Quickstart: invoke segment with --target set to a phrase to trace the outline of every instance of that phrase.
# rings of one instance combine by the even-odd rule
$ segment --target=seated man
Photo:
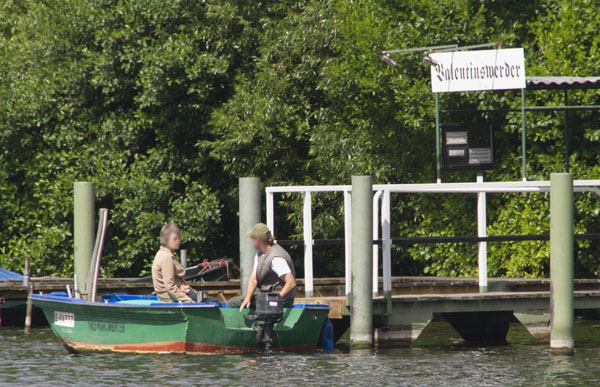
[[[184,281],[185,273],[185,269],[176,257],[175,252],[180,248],[181,242],[181,232],[178,226],[174,222],[166,225],[161,229],[160,236],[161,246],[155,256],[152,267],[153,286],[160,302],[198,302],[198,294]]]
[[[239,307],[241,312],[246,307],[255,308],[255,303],[256,297],[255,292],[258,288],[260,292],[278,292],[282,299],[284,307],[290,307],[293,305],[296,289],[295,271],[290,255],[280,246],[274,243],[274,239],[270,231],[266,225],[262,223],[258,223],[246,234],[252,241],[253,245],[257,251],[254,261],[254,269],[248,281],[245,297],[240,296],[232,298],[226,305],[231,308]]]

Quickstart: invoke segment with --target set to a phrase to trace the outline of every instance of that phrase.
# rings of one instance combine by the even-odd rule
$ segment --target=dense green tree
[[[95,181],[98,192],[98,205],[111,209],[110,233],[104,267],[107,273],[137,274],[148,262],[157,246],[157,234],[166,221],[178,221],[185,231],[184,236],[195,259],[231,252],[217,242],[225,231],[219,194],[223,183],[218,167],[206,154],[197,152],[196,142],[209,136],[208,121],[213,110],[229,97],[232,80],[255,50],[255,32],[262,14],[270,11],[244,2],[152,1],[145,2],[127,1],[87,0],[58,2],[16,1],[3,10],[12,22],[3,24],[0,99],[0,146],[3,150],[0,171],[0,200],[2,243],[0,256],[4,266],[18,270],[25,256],[30,256],[35,274],[70,273],[72,244],[72,183],[78,180]]]
[[[554,38],[572,50],[580,39],[584,42],[575,60],[593,56],[598,39],[592,32],[597,25],[590,2],[574,10],[566,3],[547,1],[530,2],[436,1],[423,0],[407,3],[338,1],[319,24],[313,21],[314,3],[309,4],[301,14],[294,14],[291,19],[304,21],[310,28],[296,21],[297,29],[286,25],[287,37],[306,36],[297,31],[320,29],[320,46],[314,47],[312,42],[298,37],[293,49],[286,48],[285,72],[277,64],[282,56],[268,56],[285,41],[280,34],[268,44],[269,50],[257,59],[255,75],[237,79],[239,91],[229,103],[215,112],[213,123],[219,136],[212,143],[214,156],[224,161],[234,174],[246,173],[259,174],[270,184],[347,184],[352,174],[369,173],[380,183],[432,182],[435,177],[434,107],[429,84],[429,70],[418,55],[396,56],[397,66],[391,69],[374,55],[377,50],[454,43],[464,45],[500,41],[504,47],[525,47],[530,75],[586,75],[599,73],[595,61],[585,64],[586,70],[565,63],[561,55],[564,48],[551,43]],[[475,196],[449,196],[399,195],[395,199],[393,236],[472,235],[476,233]],[[476,244],[447,244],[394,248],[395,274],[475,275],[477,271]],[[490,195],[489,234],[539,234],[548,232],[547,195],[511,195]],[[530,179],[548,179],[550,172],[563,170],[562,115],[528,116],[528,150]],[[490,114],[482,115],[445,115],[442,120],[465,122],[487,120],[496,128],[497,169],[486,173],[486,180],[520,180],[520,115]],[[547,274],[548,252],[547,242],[490,244],[490,275],[541,276]],[[514,92],[442,94],[443,107],[510,108],[519,107],[519,94]],[[318,237],[342,237],[341,197],[315,197],[315,232]],[[573,156],[585,152],[589,157],[573,170],[579,178],[597,177],[593,132],[591,128],[585,140],[574,144]],[[594,199],[587,196],[577,203],[581,211],[577,230],[594,229],[598,219]],[[301,238],[301,201],[290,195],[282,204],[292,226],[289,236]],[[595,275],[597,249],[586,241],[580,244],[580,275]],[[305,62],[319,64],[319,69],[306,74],[303,80],[315,82],[317,87],[289,89],[298,82],[287,74],[302,74]],[[303,155],[305,141],[309,147],[304,169],[277,167],[291,155],[295,161]],[[528,96],[530,104],[557,104],[556,96],[546,91]],[[474,173],[443,174],[444,181],[474,181]],[[244,142],[257,152],[246,154],[243,163],[237,164],[237,157]],[[598,122],[598,113],[587,113],[581,116],[592,129]],[[294,144],[285,156],[269,157],[290,141]],[[321,258],[340,257],[341,251],[322,250]],[[548,45],[555,51],[554,56],[539,57]],[[341,274],[341,263],[334,269],[327,259],[321,259],[336,274]],[[534,63],[541,63],[560,67],[550,72]],[[586,103],[594,104],[598,94],[588,93]],[[572,137],[579,136],[579,121],[575,119]],[[276,120],[265,119],[264,109],[276,114]],[[579,19],[590,23],[578,33]],[[263,126],[261,136],[249,130]],[[300,48],[303,54],[299,59],[294,53]],[[547,134],[540,138],[541,125]],[[564,12],[575,15],[564,19]],[[310,100],[309,110],[302,104]],[[320,13],[327,8],[320,4]]]
[[[111,223],[103,267],[108,275],[138,275],[150,262],[162,223],[173,220],[181,223],[192,259],[236,256],[237,214],[237,176],[259,175],[265,184],[347,184],[353,174],[373,174],[376,183],[432,182],[435,178],[434,101],[429,82],[429,67],[415,54],[395,57],[397,67],[386,66],[375,53],[379,50],[456,43],[462,45],[500,41],[504,47],[525,47],[528,75],[596,75],[600,73],[597,2],[590,0],[485,1],[481,0],[418,0],[409,2],[324,0],[246,2],[241,0],[171,1],[66,0],[62,2],[11,0],[0,9],[0,266],[20,271],[25,256],[31,257],[35,274],[70,274],[72,270],[72,183],[81,179],[97,183],[98,205],[111,209]],[[476,232],[474,195],[398,195],[393,198],[393,236],[470,235]],[[473,275],[477,272],[475,245],[469,244],[394,246],[394,274]],[[488,234],[548,233],[548,195],[489,195]],[[551,172],[563,170],[565,147],[562,112],[528,114],[528,167],[531,180],[548,179]],[[486,120],[495,126],[496,168],[485,173],[485,180],[520,180],[520,114],[443,115],[441,120],[464,122]],[[546,276],[549,250],[546,242],[490,243],[490,275]],[[576,178],[598,178],[598,112],[568,113],[571,130],[571,166]],[[334,194],[314,195],[316,238],[342,238],[342,197]],[[443,94],[440,101],[444,107],[515,108],[521,100],[517,91]],[[280,238],[301,238],[302,205],[297,195],[284,195],[277,207],[277,233]],[[598,230],[598,198],[577,194],[577,227],[579,233]],[[316,248],[316,275],[341,275],[343,268],[340,248]],[[590,242],[578,243],[578,276],[597,275],[598,248]],[[562,92],[527,92],[527,104],[563,104]],[[600,104],[598,92],[582,91],[570,93],[570,103]],[[474,172],[444,173],[444,181],[474,181]]]

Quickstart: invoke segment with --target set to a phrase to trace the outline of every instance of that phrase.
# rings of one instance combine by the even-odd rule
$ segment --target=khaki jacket
[[[192,289],[184,280],[185,274],[185,270],[176,257],[170,250],[165,247],[161,247],[155,256],[152,266],[152,273],[154,289],[158,296],[160,302],[179,302],[177,301],[190,302],[194,301],[186,295]]]

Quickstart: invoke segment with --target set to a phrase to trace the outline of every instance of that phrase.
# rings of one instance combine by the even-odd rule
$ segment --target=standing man
[[[296,289],[295,271],[291,257],[280,245],[274,243],[274,239],[270,231],[266,225],[262,223],[258,223],[245,235],[251,239],[254,247],[257,251],[254,261],[254,269],[248,281],[246,293],[245,297],[240,296],[232,298],[227,305],[231,308],[235,308],[239,307],[240,312],[246,307],[255,308],[255,292],[257,289],[261,292],[278,292],[283,302],[283,307],[290,307],[293,305]]]

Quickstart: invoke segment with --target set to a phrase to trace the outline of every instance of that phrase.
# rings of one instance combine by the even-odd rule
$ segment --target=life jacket
[[[257,284],[261,292],[278,292],[283,288],[285,283],[271,268],[272,261],[275,257],[279,257],[285,260],[291,270],[291,274],[295,277],[295,269],[291,257],[281,246],[274,244],[267,252],[259,256],[257,260],[258,262],[256,273]],[[287,294],[285,298],[294,298],[296,293],[296,287]]]

